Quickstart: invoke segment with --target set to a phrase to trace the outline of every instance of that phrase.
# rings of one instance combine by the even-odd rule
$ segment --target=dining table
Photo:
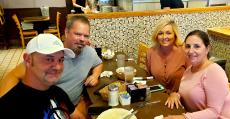
[[[23,17],[23,22],[30,23],[34,22],[38,22],[49,21],[50,19],[50,17],[46,16],[34,16],[30,17]]]
[[[164,89],[163,91],[152,92],[150,100],[146,101],[143,101],[132,103],[129,105],[123,106],[120,104],[112,108],[123,108],[127,110],[134,109],[134,110],[138,108],[138,112],[134,115],[139,119],[152,119],[157,116],[162,115],[166,116],[168,115],[181,114],[187,111],[182,107],[178,109],[170,109],[166,106],[164,105],[166,100],[167,100],[168,94],[166,94]],[[113,75],[109,77],[100,77],[98,86],[92,87],[87,87],[86,90],[88,94],[89,98],[92,103],[93,104],[89,106],[92,107],[108,106],[108,102],[103,100],[101,96],[95,94],[95,91],[97,91],[103,87],[112,83],[119,80],[116,74],[117,64],[115,56],[114,58],[109,60],[103,59],[103,67],[104,65],[103,71],[112,71]],[[138,66],[134,60],[126,60],[125,63],[126,66],[130,66],[134,67],[137,71],[135,76],[140,77],[146,77],[151,75],[144,69]],[[145,82],[149,86],[156,84],[160,84],[159,83],[156,79],[150,79]],[[96,119],[98,115],[91,115],[92,119]],[[139,108],[141,104],[142,106],[143,107]],[[127,55],[126,58],[128,58]]]
[[[22,22],[27,23],[32,23],[33,25],[33,29],[38,31],[38,33],[43,33],[43,30],[48,29],[50,24],[50,17],[48,16],[34,16],[30,17],[24,17],[22,18]]]

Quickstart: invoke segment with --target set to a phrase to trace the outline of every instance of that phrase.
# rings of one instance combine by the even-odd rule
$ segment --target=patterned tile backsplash
[[[225,59],[227,59],[227,64],[226,62],[225,70],[228,76],[230,82],[230,39],[221,38],[221,37],[211,34],[210,37],[212,46],[211,50],[212,50],[211,54],[214,56],[219,57]]]
[[[152,16],[148,16],[128,17],[121,18],[99,19],[90,19],[91,25],[91,38],[94,44],[99,47],[104,47],[112,49],[115,51],[121,51],[125,53],[130,57],[137,58],[138,43],[141,41],[151,46],[152,45],[151,38],[152,33],[155,26],[159,21],[162,17],[169,17],[174,18],[180,30],[183,40],[188,33],[193,30],[198,29],[202,30],[207,31],[207,28],[227,26],[230,26],[230,10],[224,10],[220,11],[212,11],[198,12],[184,13],[164,14]],[[218,41],[212,41],[212,45],[215,47],[214,52],[220,56],[218,57],[223,57],[229,59],[229,50],[225,50],[225,52],[221,52],[219,49],[226,48],[224,49],[229,49],[230,46],[229,43],[224,43],[227,41],[222,41],[216,40]],[[229,71],[229,66],[228,69]]]

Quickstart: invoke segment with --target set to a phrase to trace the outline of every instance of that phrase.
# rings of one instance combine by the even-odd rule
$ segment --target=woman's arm
[[[152,48],[149,48],[146,53],[146,63],[145,61],[147,70],[151,75],[151,53],[150,49]]]

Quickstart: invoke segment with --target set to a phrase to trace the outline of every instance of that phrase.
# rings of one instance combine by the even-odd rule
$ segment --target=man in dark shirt
[[[166,9],[179,8],[184,8],[184,4],[183,4],[182,0],[160,0],[161,8],[162,9]]]
[[[0,112],[1,118],[13,119],[17,118],[22,119],[68,119],[73,117],[74,115],[73,113],[75,108],[68,96],[62,89],[54,85],[59,79],[64,68],[63,62],[64,56],[72,58],[76,55],[70,49],[64,48],[63,44],[60,39],[55,36],[51,34],[40,34],[32,39],[27,45],[26,51],[23,56],[26,69],[25,79],[23,79],[7,93],[0,98]]]

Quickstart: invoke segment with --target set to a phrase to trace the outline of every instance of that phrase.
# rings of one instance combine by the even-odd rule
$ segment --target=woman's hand
[[[180,99],[176,92],[173,92],[173,94],[172,92],[165,103],[166,106],[167,104],[168,108],[173,109],[174,108],[174,104],[178,110],[179,106],[183,107],[181,104]]]
[[[85,13],[90,13],[91,11],[90,7],[88,6],[84,7],[82,7],[81,10]]]
[[[87,8],[83,7],[80,7],[83,12],[85,12],[85,9]]]

